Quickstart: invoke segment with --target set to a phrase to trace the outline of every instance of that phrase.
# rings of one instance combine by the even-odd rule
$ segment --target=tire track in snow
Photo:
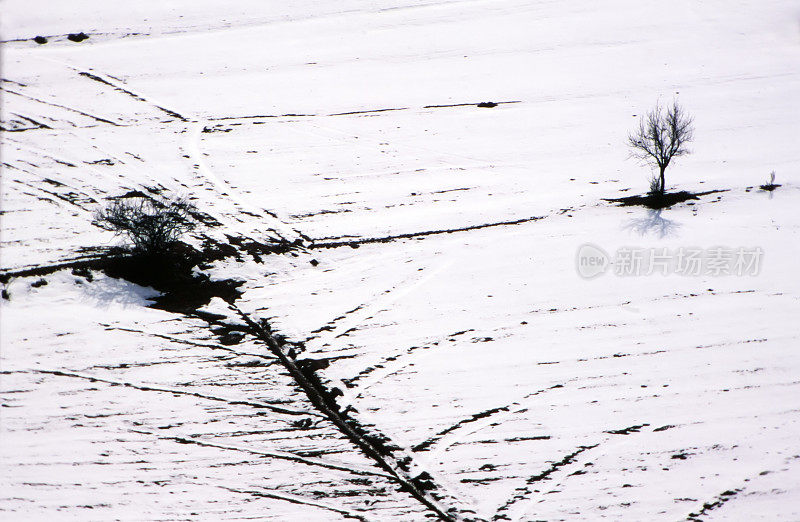
[[[351,379],[344,381],[345,385],[353,388],[357,387],[359,391],[355,398],[363,396],[364,391],[376,384],[387,378],[397,374],[414,363],[408,356],[416,354],[421,350],[432,350],[441,343],[441,341],[446,339],[451,340],[455,337],[474,331],[474,328],[462,331],[453,333],[431,343],[419,346],[414,346],[390,356],[384,358],[379,362],[363,370]],[[368,379],[364,383],[357,386],[354,384],[366,378]]]
[[[421,286],[436,275],[448,269],[454,261],[442,261],[430,270],[421,273],[417,273],[398,282],[386,290],[374,295],[372,299],[365,302],[341,316],[334,319],[324,326],[317,329],[312,333],[321,334],[314,337],[325,346],[329,345],[336,338],[343,337],[356,330],[358,325],[372,318],[383,310],[387,306]],[[343,321],[335,326],[338,321]]]
[[[278,218],[275,214],[251,204],[241,198],[233,188],[224,180],[213,172],[204,160],[200,147],[202,134],[208,123],[206,120],[196,120],[188,123],[183,132],[187,136],[181,147],[184,154],[193,163],[193,171],[210,184],[223,196],[233,203],[235,209],[240,213],[253,216],[263,220],[269,221],[271,230],[277,234],[282,239],[289,237],[305,237],[300,232]]]

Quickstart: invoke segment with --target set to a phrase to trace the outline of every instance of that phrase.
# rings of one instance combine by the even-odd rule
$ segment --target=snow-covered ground
[[[511,0],[328,2],[133,2],[6,0],[0,5],[2,49],[2,269],[5,274],[75,260],[117,240],[92,224],[92,214],[110,198],[132,190],[188,196],[208,218],[197,232],[217,240],[302,241],[294,252],[219,261],[208,271],[214,278],[244,281],[234,310],[216,299],[207,307],[235,326],[244,318],[268,320],[274,330],[303,346],[302,357],[329,361],[319,375],[356,422],[400,447],[438,486],[430,496],[455,518],[494,520],[800,519],[800,282],[796,267],[800,254],[800,5],[788,0],[738,2],[555,2]],[[225,345],[205,320],[146,307],[157,292],[94,272],[92,279],[66,269],[43,277],[10,277],[1,309],[0,513],[9,520],[342,519],[423,520],[434,513],[323,415],[261,340],[252,334]],[[603,201],[646,191],[648,169],[627,158],[626,137],[644,111],[675,98],[696,118],[693,152],[667,169],[668,187],[694,191],[722,190],[659,212]],[[588,280],[579,253],[603,251],[615,264]],[[678,252],[703,252],[698,274],[677,273]],[[772,193],[759,190],[772,170],[781,186]],[[730,254],[730,274],[713,265]],[[66,35],[83,31],[90,37],[76,44]],[[643,255],[639,271],[624,262]]]

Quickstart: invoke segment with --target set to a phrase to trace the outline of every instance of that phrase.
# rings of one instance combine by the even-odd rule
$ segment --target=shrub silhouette
[[[131,251],[135,254],[151,257],[161,257],[172,252],[183,234],[194,228],[195,223],[192,217],[195,207],[185,199],[176,199],[163,203],[147,197],[132,197],[113,201],[105,208],[96,213],[94,223],[119,235],[127,237],[132,244]]]

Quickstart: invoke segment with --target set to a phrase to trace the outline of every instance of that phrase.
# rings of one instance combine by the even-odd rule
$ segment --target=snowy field
[[[2,51],[2,159],[0,358],[0,517],[4,520],[693,520],[800,520],[800,211],[800,3],[792,1],[550,2],[539,0],[398,0],[314,2],[146,0],[135,2],[4,0],[0,2]],[[205,218],[187,241],[198,248],[212,241],[236,253],[199,269],[215,280],[237,280],[243,294],[231,304],[216,296],[195,313],[175,313],[150,306],[159,292],[94,270],[74,270],[120,240],[92,223],[94,211],[129,191],[190,199]],[[695,142],[667,171],[668,189],[713,193],[658,211],[604,201],[647,192],[650,169],[628,158],[627,135],[654,104],[677,99],[695,119]],[[247,244],[293,244],[285,253],[254,254]],[[613,263],[586,279],[586,252]],[[311,393],[296,369],[317,366]],[[321,389],[341,409],[329,413],[313,391]],[[701,265],[680,266],[689,251],[702,253]],[[774,170],[779,189],[761,191]]]

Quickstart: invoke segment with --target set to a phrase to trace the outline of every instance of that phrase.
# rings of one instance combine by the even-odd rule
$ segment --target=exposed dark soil
[[[445,511],[439,506],[437,500],[442,497],[435,493],[439,489],[427,471],[413,475],[411,464],[412,460],[411,455],[404,455],[403,450],[380,432],[366,429],[349,415],[352,410],[351,405],[342,409],[336,399],[344,394],[339,388],[325,386],[317,372],[328,365],[328,360],[295,359],[291,350],[287,352],[282,348],[281,337],[274,333],[266,320],[256,322],[245,314],[240,315],[249,327],[251,334],[265,342],[271,351],[282,363],[318,410],[329,418],[347,438],[358,447],[380,467],[392,475],[399,485],[399,489],[410,494],[428,508],[441,520],[452,521],[459,519],[454,506]]]
[[[521,103],[521,100],[514,100],[510,101],[490,102],[470,103],[457,103],[449,104],[427,105],[422,108],[443,108],[460,107],[475,106],[483,108],[492,108],[502,104],[512,104]]]
[[[772,192],[773,191],[777,188],[783,186],[780,184],[769,183],[769,184],[760,185],[759,188],[764,191]]]
[[[154,299],[153,307],[173,312],[198,315],[196,310],[204,306],[214,297],[219,297],[230,304],[240,297],[241,293],[238,289],[242,282],[234,280],[223,280],[211,281],[208,276],[192,270],[196,267],[206,268],[214,261],[232,257],[240,261],[243,251],[259,262],[263,262],[262,256],[274,253],[285,253],[297,247],[288,241],[266,244],[247,239],[228,236],[230,243],[218,242],[207,238],[201,251],[183,243],[175,243],[169,251],[159,255],[147,255],[132,253],[126,249],[118,247],[93,251],[89,254],[66,262],[0,273],[0,283],[6,284],[14,277],[42,277],[64,269],[71,269],[73,275],[92,280],[91,270],[101,271],[111,277],[125,279],[138,285],[151,287],[164,294]],[[47,283],[43,278],[33,283],[34,286],[42,286]]]
[[[68,40],[75,42],[81,42],[89,38],[89,36],[83,32],[78,32],[80,33],[72,33],[67,36]]]
[[[362,238],[345,241],[337,241],[313,242],[307,246],[309,249],[320,248],[336,248],[346,246],[353,248],[359,248],[361,244],[381,243],[385,243],[403,239],[422,238],[432,235],[456,233],[492,227],[516,225],[538,220],[542,219],[546,216],[534,216],[532,217],[508,221],[485,223],[458,228],[422,231],[401,234],[390,236],[367,238]]]
[[[124,255],[108,257],[100,269],[110,277],[125,279],[139,285],[152,287],[163,294],[155,299],[153,307],[177,313],[196,314],[197,309],[207,304],[214,297],[219,297],[230,304],[240,297],[242,293],[237,289],[243,282],[232,280],[221,280],[213,281],[206,275],[193,272],[195,266],[208,262],[212,258],[218,258],[218,251],[199,251],[182,243],[178,243],[167,253],[160,255]]]
[[[643,427],[649,426],[648,422],[640,425],[636,425],[616,430],[609,430],[604,433],[620,435],[627,435],[631,433],[639,432]]]
[[[351,416],[352,406],[341,406],[338,401],[343,394],[342,390],[327,383],[317,372],[328,365],[328,359],[297,359],[297,354],[303,352],[302,343],[292,343],[272,330],[265,319],[254,320],[237,309],[234,303],[243,293],[238,289],[244,282],[235,280],[212,281],[210,277],[196,270],[218,259],[250,255],[257,259],[263,254],[290,251],[298,246],[286,241],[270,245],[261,244],[246,238],[227,237],[228,243],[215,241],[208,237],[201,251],[183,243],[175,243],[168,252],[158,255],[133,254],[122,249],[110,249],[104,256],[87,261],[59,265],[57,269],[71,268],[76,276],[91,278],[90,268],[101,271],[111,277],[122,278],[137,284],[154,288],[162,293],[152,307],[201,318],[209,323],[209,327],[223,345],[236,345],[249,334],[264,342],[305,393],[318,411],[324,415],[355,445],[393,478],[401,491],[407,492],[430,510],[432,515],[447,521],[461,519],[455,507],[445,508],[438,503],[443,498],[435,481],[428,473],[415,471],[410,455],[377,430],[363,426]],[[199,312],[213,297],[218,297],[231,304],[245,324],[231,325],[223,316]],[[38,267],[37,273],[44,274],[55,270],[50,267]],[[20,274],[5,273],[0,276],[7,278]]]
[[[45,44],[48,42],[47,38],[43,36],[36,36],[33,40],[35,41],[34,42],[40,45]]]
[[[727,190],[714,190],[694,193],[686,191],[658,194],[637,195],[620,198],[603,198],[604,201],[620,204],[618,206],[642,206],[653,209],[661,209],[690,200],[698,200],[701,196],[728,191]]]

